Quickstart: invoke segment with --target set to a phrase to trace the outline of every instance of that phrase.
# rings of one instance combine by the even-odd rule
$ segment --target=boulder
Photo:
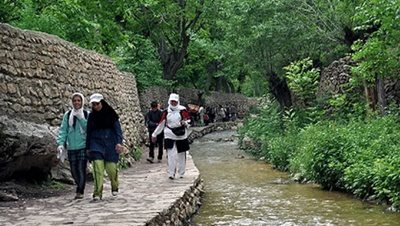
[[[40,181],[48,179],[51,175],[51,170],[54,166],[53,172],[57,172],[65,167],[58,163],[56,156],[56,151],[57,145],[55,141],[57,132],[57,127],[52,127],[46,124],[38,124],[17,119],[14,119],[4,115],[0,117],[0,181],[5,181],[16,178],[26,179],[36,181]],[[65,181],[70,181],[69,175],[64,173]]]

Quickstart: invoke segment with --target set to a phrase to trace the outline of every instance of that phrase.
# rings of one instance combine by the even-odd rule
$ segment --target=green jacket
[[[76,120],[74,124],[76,125],[72,126],[69,126],[68,123],[69,111],[68,111],[64,114],[63,118],[59,131],[57,142],[58,145],[62,145],[66,144],[66,149],[69,150],[75,150],[84,149],[86,146],[86,137],[87,123],[87,119],[85,118],[81,119],[75,118]]]

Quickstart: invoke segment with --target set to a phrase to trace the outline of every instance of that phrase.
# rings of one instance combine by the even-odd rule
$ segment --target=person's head
[[[179,95],[175,93],[171,93],[169,99],[169,101],[168,102],[170,106],[175,106],[179,105]]]
[[[83,108],[84,102],[84,98],[82,94],[80,93],[73,93],[71,97],[72,107],[77,110]]]
[[[158,102],[156,101],[151,102],[151,106],[150,104],[152,110],[158,109]]]
[[[90,96],[90,103],[92,107],[92,110],[95,111],[100,111],[102,109],[104,100],[103,95],[102,95],[98,93],[95,93]]]

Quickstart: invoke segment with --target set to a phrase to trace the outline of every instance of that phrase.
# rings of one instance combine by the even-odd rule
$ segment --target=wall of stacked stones
[[[320,98],[329,97],[335,94],[342,94],[348,92],[344,86],[350,82],[351,74],[351,68],[357,64],[349,57],[344,57],[333,62],[327,67],[322,70],[321,73],[319,88],[317,95]],[[384,83],[384,87],[386,95],[387,101],[396,103],[400,105],[400,81],[395,79],[386,79]],[[363,89],[361,86],[353,91],[363,95]]]
[[[189,104],[204,104],[205,106],[216,107],[220,105],[224,107],[235,106],[240,117],[247,113],[252,106],[256,106],[258,103],[256,99],[247,97],[243,95],[234,93],[227,93],[217,92],[213,91],[208,93],[205,93],[199,90],[191,88],[176,88],[175,90],[180,96],[180,101],[182,105]],[[145,112],[150,108],[150,103],[155,100],[163,103],[164,107],[168,107],[167,103],[170,91],[168,89],[160,87],[151,87],[144,91],[140,95],[140,101],[142,110]]]
[[[319,89],[317,95],[319,97],[323,97],[327,95],[341,94],[346,93],[345,88],[342,86],[350,82],[351,74],[351,67],[355,65],[355,61],[352,61],[350,57],[345,57],[330,63],[332,64],[325,68],[321,72],[321,76],[319,85]]]
[[[6,115],[12,118],[16,118],[40,124],[47,124],[51,126],[59,126],[63,113],[70,108],[69,103],[71,94],[75,92],[83,92],[87,102],[90,95],[95,92],[103,93],[107,102],[119,113],[126,140],[127,146],[133,146],[141,142],[143,130],[143,118],[140,107],[134,75],[120,72],[109,58],[91,51],[80,48],[55,36],[42,33],[22,30],[0,23],[0,115]],[[85,108],[89,108],[88,103]]]

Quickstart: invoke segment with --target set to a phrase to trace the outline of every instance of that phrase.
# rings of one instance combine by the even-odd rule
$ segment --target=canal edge
[[[174,202],[166,209],[165,209],[160,212],[145,224],[146,226],[173,225],[188,225],[190,220],[197,212],[201,206],[201,200],[204,193],[204,182],[199,171],[195,165],[192,158],[190,156],[187,160],[187,170],[195,170],[197,174],[191,186],[187,188],[183,195]],[[215,123],[208,126],[202,127],[194,127],[190,129],[190,134],[188,138],[190,143],[191,143],[196,139],[200,138],[205,135],[217,131],[221,131],[226,130],[237,129],[238,122],[227,122],[223,123]],[[194,168],[190,169],[189,167]]]

